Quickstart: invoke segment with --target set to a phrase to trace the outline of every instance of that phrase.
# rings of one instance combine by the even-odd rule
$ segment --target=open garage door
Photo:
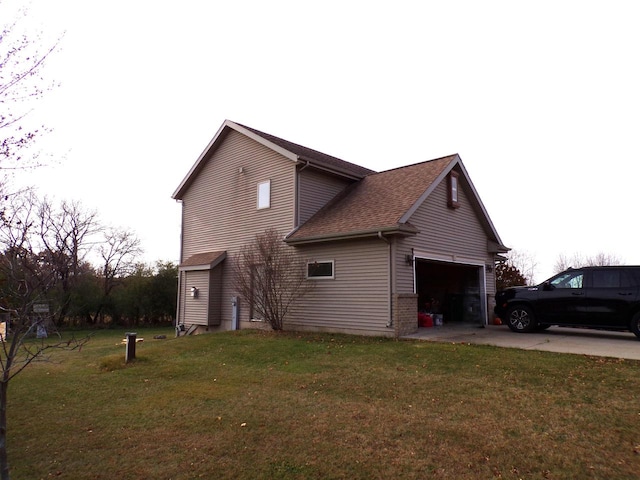
[[[418,307],[419,311],[435,314],[441,314],[444,324],[463,323],[483,325],[486,323],[486,292],[483,266],[438,261],[415,258],[415,286],[418,297]]]

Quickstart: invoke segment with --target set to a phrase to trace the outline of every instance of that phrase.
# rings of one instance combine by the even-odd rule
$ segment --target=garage
[[[418,311],[430,315],[438,325],[440,318],[443,324],[471,324],[484,325],[486,321],[486,293],[484,271],[484,265],[476,265],[461,263],[447,262],[415,258],[415,291],[418,295]]]

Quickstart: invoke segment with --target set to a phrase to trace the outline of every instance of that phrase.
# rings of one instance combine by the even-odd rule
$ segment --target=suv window
[[[620,272],[616,270],[595,270],[591,273],[593,278],[592,280],[594,288],[616,288],[620,286]]]
[[[618,269],[605,269],[601,270],[594,270],[592,273],[592,282],[594,288],[629,288],[633,286],[633,281],[626,272]]]
[[[579,289],[583,287],[583,271],[573,271],[571,272],[565,272],[550,281],[550,284],[555,288],[567,289],[570,288]]]

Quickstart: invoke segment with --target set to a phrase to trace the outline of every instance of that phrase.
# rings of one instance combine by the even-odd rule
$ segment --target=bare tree
[[[557,273],[561,272],[569,268],[579,268],[589,266],[596,266],[619,265],[623,263],[621,259],[617,255],[600,252],[592,256],[585,255],[577,252],[569,256],[565,254],[561,254],[558,256],[554,265],[554,271]]]
[[[39,236],[43,247],[43,255],[47,255],[47,263],[55,272],[59,294],[58,298],[59,304],[57,325],[63,321],[68,311],[72,291],[81,276],[89,271],[89,267],[85,260],[92,247],[91,238],[101,230],[97,220],[97,213],[93,211],[85,211],[78,201],[61,201],[59,208],[55,208],[51,201],[46,198],[38,203]]]
[[[97,220],[97,212],[93,210],[84,210],[79,201],[62,201],[58,209],[54,207],[51,201],[45,198],[39,205],[40,235],[47,251],[65,255],[70,260],[70,264],[64,268],[75,274],[79,266],[85,259],[91,248],[90,239],[102,229]]]
[[[607,266],[620,265],[623,263],[622,259],[618,256],[614,254],[609,254],[602,252],[598,252],[597,254],[588,258],[588,264],[592,266]]]
[[[269,229],[262,234],[256,235],[255,240],[250,244],[246,245],[234,259],[234,285],[241,298],[248,302],[255,315],[265,320],[273,330],[282,330],[286,318],[292,305],[313,287],[315,283],[307,281],[303,261],[292,249],[283,242],[283,236],[273,229]]]
[[[0,26],[0,174],[0,194],[6,195],[5,188],[8,176],[15,170],[38,166],[38,155],[32,151],[27,158],[23,154],[48,130],[43,126],[28,126],[26,120],[34,105],[46,92],[55,86],[54,82],[48,81],[42,76],[46,60],[58,48],[61,38],[44,48],[39,43],[39,33],[31,31],[28,36],[21,23],[27,15],[27,10],[23,8],[14,14],[0,11],[0,18],[12,20],[8,23]],[[0,1],[0,7],[4,6]]]
[[[109,228],[104,233],[104,241],[98,250],[103,261],[102,266],[104,294],[108,295],[117,283],[118,279],[126,276],[135,270],[137,258],[142,252],[139,239],[130,231],[117,228]]]
[[[569,257],[565,254],[559,254],[554,264],[554,273],[558,273],[568,269],[574,264],[578,266],[582,263],[582,259],[575,263],[575,254],[573,259]]]
[[[535,277],[535,271],[537,267],[537,262],[534,256],[530,253],[526,251],[516,250],[511,250],[508,254],[507,264],[517,270],[524,280],[526,285],[534,285]]]
[[[9,471],[7,453],[7,398],[9,382],[25,368],[36,360],[46,358],[46,351],[54,349],[72,350],[82,346],[89,338],[78,340],[73,338],[65,341],[58,335],[49,341],[49,333],[52,333],[50,322],[55,306],[48,302],[47,294],[56,282],[55,272],[46,267],[46,260],[34,245],[33,239],[38,237],[32,233],[38,224],[35,206],[32,196],[12,197],[11,208],[6,208],[0,220],[0,309],[4,329],[0,331],[0,366],[1,370],[0,387],[0,479],[9,479]]]
[[[125,277],[135,271],[137,263],[137,258],[142,252],[139,240],[133,232],[126,230],[112,227],[103,231],[104,239],[99,248],[99,254],[102,260],[101,270],[102,278],[102,293],[103,297],[102,301],[94,315],[93,323],[104,316],[104,311],[112,291]]]

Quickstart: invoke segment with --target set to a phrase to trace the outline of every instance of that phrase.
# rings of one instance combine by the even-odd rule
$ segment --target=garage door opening
[[[484,300],[484,272],[481,266],[433,261],[416,258],[415,269],[416,292],[418,296],[418,311],[442,316],[443,324],[471,324],[484,325],[486,308]]]

